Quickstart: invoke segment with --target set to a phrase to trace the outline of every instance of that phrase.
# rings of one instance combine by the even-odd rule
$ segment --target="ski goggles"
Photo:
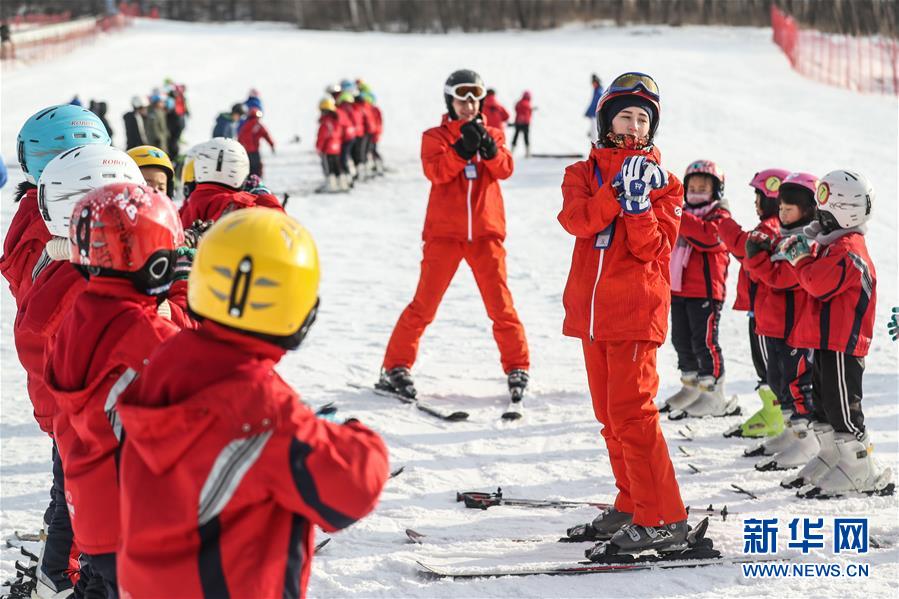
[[[654,79],[648,75],[637,72],[630,72],[617,76],[607,89],[607,93],[634,92],[641,89],[648,95],[655,100],[659,100],[659,91],[658,86]]]
[[[451,86],[447,85],[444,89],[445,93],[458,100],[464,101],[470,99],[481,101],[486,95],[486,90],[483,86],[467,83],[463,83]]]

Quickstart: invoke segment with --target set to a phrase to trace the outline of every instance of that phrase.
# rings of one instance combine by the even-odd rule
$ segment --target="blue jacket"
[[[212,134],[213,137],[237,138],[238,123],[232,121],[230,112],[223,112],[218,115]]]
[[[7,169],[3,160],[2,156],[0,156],[0,188],[4,187],[8,180],[8,174]]]
[[[586,112],[584,116],[590,118],[594,118],[595,116],[597,105],[604,91],[601,85],[594,88],[593,96]]]

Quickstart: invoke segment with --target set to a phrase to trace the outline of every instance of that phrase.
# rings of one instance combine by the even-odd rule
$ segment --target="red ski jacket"
[[[347,102],[337,105],[337,113],[343,137],[343,141],[346,142],[350,141],[356,138],[359,134],[356,129],[355,120],[353,114],[353,105]]]
[[[168,597],[251,597],[258,599],[305,596],[314,547],[314,524],[329,532],[342,529],[369,513],[375,506],[388,472],[387,449],[378,435],[354,419],[340,425],[317,419],[273,368],[285,352],[273,345],[205,321],[197,331],[183,331],[157,349],[138,384],[121,399],[119,411],[127,436],[121,455],[122,543],[118,556],[118,580],[122,596],[134,599]]]
[[[755,299],[754,313],[757,334],[780,339],[789,340],[803,312],[809,309],[808,296],[801,288],[797,279],[787,261],[771,261],[771,252],[761,251],[750,259],[746,259],[744,263],[750,273],[758,282]],[[785,234],[800,234],[805,224],[789,228],[780,228],[773,238],[775,244],[781,240]],[[808,346],[794,345],[794,347],[807,348]]]
[[[487,126],[502,129],[510,116],[508,112],[497,100],[494,93],[485,97],[481,111],[485,119]]]
[[[268,193],[254,194],[243,191],[239,191],[214,183],[199,183],[179,211],[183,227],[188,227],[198,220],[211,220],[216,221],[226,214],[234,210],[258,206],[283,210],[278,198]]]
[[[350,107],[348,114],[352,120],[356,136],[359,137],[363,136],[366,132],[366,127],[364,111],[362,104],[358,102],[351,103],[353,104],[347,103]]]
[[[425,131],[422,138],[421,157],[424,174],[431,183],[431,187],[422,237],[426,241],[437,238],[464,241],[471,241],[486,237],[505,238],[506,231],[503,199],[499,181],[510,177],[513,171],[513,160],[510,152],[506,146],[503,131],[488,126],[487,130],[496,142],[498,153],[492,160],[482,160],[478,153],[469,162],[457,155],[452,146],[461,136],[460,130],[464,122],[460,120],[450,120],[448,115],[444,115],[440,126]]]
[[[12,294],[18,307],[31,286],[33,281],[32,272],[51,236],[40,214],[37,199],[37,188],[33,187],[27,190],[20,200],[18,208],[10,223],[3,244],[3,255],[0,259],[0,272],[7,279]]]
[[[525,125],[530,124],[532,113],[530,94],[526,94],[515,104],[515,114],[516,112],[514,123],[518,125],[525,124]]]
[[[372,113],[374,118],[375,124],[375,131],[373,135],[373,139],[374,143],[378,143],[380,137],[383,132],[383,116],[381,111],[379,107],[375,105],[371,105]]]
[[[275,145],[266,128],[256,116],[249,116],[240,129],[238,136],[239,143],[244,146],[247,152],[258,152],[260,145],[262,139],[266,140],[273,149]]]
[[[362,114],[364,129],[364,133],[368,135],[374,135],[377,130],[377,124],[376,117],[373,111],[373,107],[370,103],[360,100],[355,103],[358,111]]]
[[[342,138],[342,132],[337,114],[333,112],[328,112],[321,115],[319,122],[319,126],[316,143],[316,151],[323,154],[332,155],[339,155],[340,153]]]
[[[873,334],[876,303],[876,274],[873,262],[869,256],[863,234],[852,231],[825,246],[820,246],[816,257],[803,259],[794,268],[801,286],[814,298],[809,307],[800,317],[794,336],[797,347],[831,350],[861,357],[867,355]]]
[[[117,550],[120,537],[118,475],[117,461],[122,428],[117,415],[117,398],[143,371],[149,355],[161,341],[175,334],[179,330],[171,321],[158,315],[156,299],[138,292],[128,280],[99,277],[90,280],[63,321],[49,351],[44,380],[59,406],[55,420],[56,439],[65,475],[66,497],[76,542],[86,554],[112,553]]]
[[[26,372],[28,393],[33,405],[34,416],[43,432],[53,434],[53,419],[57,410],[55,400],[45,384],[44,371],[47,351],[63,320],[70,311],[76,299],[85,289],[87,282],[71,263],[64,261],[48,261],[21,302],[13,328],[14,338],[19,359]]]
[[[566,315],[563,327],[563,335],[600,341],[641,340],[662,344],[667,333],[670,304],[670,255],[676,240],[682,208],[683,187],[679,179],[669,172],[667,186],[651,192],[652,209],[640,215],[624,215],[611,184],[627,156],[648,155],[659,164],[661,160],[659,150],[629,150],[614,148],[594,148],[587,160],[577,162],[566,168],[562,185],[563,207],[557,218],[564,229],[576,238],[569,275],[563,298]],[[611,243],[607,249],[596,249],[597,234],[614,224]],[[597,164],[602,178],[602,186],[597,182],[595,172]]]
[[[680,221],[679,237],[684,239],[692,248],[691,255],[683,271],[680,291],[672,291],[673,296],[689,298],[702,298],[724,301],[726,290],[725,286],[730,258],[725,244],[719,239],[718,224],[715,220],[705,220],[684,210]],[[723,209],[717,208],[712,212],[721,211],[727,214]]]
[[[741,265],[738,277],[737,295],[733,306],[733,310],[754,312],[754,304],[758,283],[751,276],[745,265],[745,247],[750,231],[744,231],[732,218],[728,217],[718,221],[718,231],[719,237],[733,256],[739,261]],[[773,216],[758,223],[754,230],[763,232],[773,238],[778,235],[779,227],[779,221],[777,217]]]

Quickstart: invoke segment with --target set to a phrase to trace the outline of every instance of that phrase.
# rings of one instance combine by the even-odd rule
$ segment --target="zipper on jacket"
[[[473,182],[474,179],[468,179],[467,198],[467,238],[468,242],[473,242],[472,211],[471,198]],[[468,162],[476,167],[475,160]]]
[[[603,266],[605,249],[601,249],[600,252],[597,273],[591,297],[590,318],[590,337],[591,343],[594,339],[595,306],[595,298]]]

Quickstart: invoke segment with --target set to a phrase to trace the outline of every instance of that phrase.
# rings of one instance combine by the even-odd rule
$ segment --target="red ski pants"
[[[426,327],[433,321],[442,298],[463,258],[471,268],[489,317],[493,323],[493,334],[498,347],[504,372],[519,368],[529,368],[529,353],[524,329],[518,317],[506,281],[505,250],[501,240],[494,238],[484,238],[470,242],[441,239],[426,241],[423,247],[420,278],[413,300],[403,311],[394,329],[386,350],[383,365],[387,369],[399,366],[412,367],[416,359],[420,339]]]
[[[639,525],[654,526],[683,520],[687,518],[673,468],[659,422],[659,414],[654,402],[659,380],[656,368],[657,343],[642,341],[610,341],[606,342],[583,340],[582,344],[595,416],[603,426],[601,433],[605,440],[618,493],[615,503],[616,509],[634,514],[634,522]]]

